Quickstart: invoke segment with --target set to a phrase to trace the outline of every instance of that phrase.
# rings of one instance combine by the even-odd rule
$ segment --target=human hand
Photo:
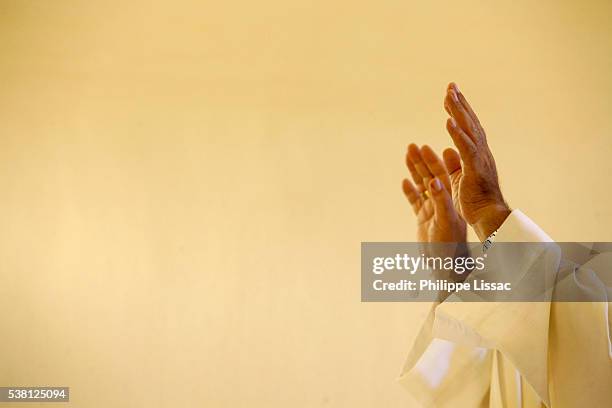
[[[417,242],[466,242],[466,224],[454,208],[450,194],[451,188],[451,183],[448,172],[443,163],[430,147],[425,145],[420,149],[414,144],[410,144],[406,156],[406,163],[414,183],[405,178],[402,185],[404,193],[410,203],[417,218]]]
[[[485,132],[474,112],[455,84],[451,83],[448,87],[444,103],[444,107],[451,117],[447,121],[446,127],[459,153],[452,149],[448,149],[443,152],[444,162],[450,175],[454,205],[465,221],[473,227],[482,242],[493,232],[500,227],[503,222],[510,213],[510,209],[505,202],[500,189],[495,162],[487,143]]]

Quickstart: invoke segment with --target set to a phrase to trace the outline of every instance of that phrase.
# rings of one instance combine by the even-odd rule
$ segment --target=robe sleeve
[[[504,259],[504,252],[497,254],[502,258],[493,272],[495,281],[512,281],[517,284],[544,279],[554,283],[543,302],[463,302],[454,293],[442,303],[433,306],[409,356],[399,380],[424,407],[467,406],[480,406],[491,387],[493,353],[499,353],[514,366],[526,383],[546,406],[564,407],[579,406],[612,406],[612,348],[610,340],[610,321],[608,311],[611,282],[606,282],[612,263],[612,252],[604,253],[594,257],[582,265],[565,261],[559,245],[531,245],[510,259]],[[514,210],[498,231],[494,242],[551,242],[551,238],[519,210]],[[598,302],[551,302],[555,290],[578,295],[582,291],[588,296],[596,295]],[[495,255],[495,244],[487,254]]]

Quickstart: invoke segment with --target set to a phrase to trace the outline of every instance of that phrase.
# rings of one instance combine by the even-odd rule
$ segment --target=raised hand
[[[402,185],[404,193],[410,203],[417,218],[417,241],[422,242],[466,242],[466,225],[454,208],[450,194],[451,188],[451,182],[447,170],[442,162],[429,146],[424,146],[420,149],[414,144],[410,144],[406,156],[406,163],[412,177],[413,182],[405,178]]]
[[[456,85],[452,83],[448,86],[444,103],[444,107],[451,117],[447,121],[446,127],[459,153],[452,149],[448,149],[443,152],[444,162],[450,175],[454,205],[465,221],[473,227],[481,240],[485,239],[500,226],[511,211],[505,202],[500,189],[495,162],[492,154],[488,146],[485,132],[476,115]]]

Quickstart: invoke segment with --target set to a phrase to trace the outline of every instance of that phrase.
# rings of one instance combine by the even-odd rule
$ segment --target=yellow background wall
[[[71,386],[73,407],[409,407],[414,405],[395,380],[425,312],[426,304],[360,304],[359,257],[360,241],[413,240],[415,223],[399,187],[404,174],[403,155],[408,142],[429,143],[438,150],[449,145],[442,102],[447,81],[456,81],[480,114],[498,164],[503,189],[511,206],[521,208],[557,240],[611,240],[612,108],[612,4],[608,1],[417,2],[413,1],[224,1],[123,2],[0,0],[0,303],[2,331],[0,385],[46,385]]]

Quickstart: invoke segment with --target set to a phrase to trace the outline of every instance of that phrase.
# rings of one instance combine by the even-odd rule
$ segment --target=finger
[[[422,205],[422,200],[421,196],[412,183],[408,179],[404,179],[402,183],[402,187],[404,194],[410,203],[412,207],[415,214],[417,214],[420,209]]]
[[[449,118],[447,121],[446,127],[453,141],[459,152],[461,159],[467,164],[473,162],[476,157],[477,152],[476,147],[473,141],[458,125],[454,118]]]
[[[417,191],[421,192],[425,190],[426,188],[424,184],[423,180],[421,176],[417,170],[412,158],[414,155],[413,151],[415,148],[418,152],[418,147],[411,143],[408,147],[408,151],[406,154],[406,163],[409,170],[411,174],[413,180],[417,187]]]
[[[449,223],[454,215],[454,209],[451,197],[441,181],[437,178],[433,178],[428,185],[432,199],[434,211],[435,222],[442,225]]]
[[[421,155],[420,149],[416,145],[412,144],[409,147],[408,154],[418,173],[423,181],[423,185],[426,187],[429,180],[434,177],[431,172],[430,172]]]
[[[455,83],[451,83],[454,89],[458,96],[460,101],[467,112],[470,116],[475,125],[477,126],[482,135],[482,136],[486,138],[486,135],[482,126],[476,114],[470,105],[465,97],[458,88]]]
[[[444,108],[447,113],[452,117],[453,116],[453,112],[451,110],[448,102],[447,101],[449,89],[452,83],[450,84],[449,84],[447,88],[445,97],[444,102]]]
[[[452,85],[449,85],[445,99],[444,104],[446,110],[457,122],[467,135],[475,141],[475,142],[480,139],[479,129],[474,121],[459,99],[458,93]]]
[[[447,190],[450,190],[450,184],[449,173],[447,169],[442,161],[434,151],[428,145],[424,145],[421,149],[421,154],[427,167],[433,176],[439,179],[444,185]]]
[[[446,148],[443,153],[443,159],[447,170],[450,175],[461,169],[461,165],[460,158],[459,154],[455,150],[451,148]]]

